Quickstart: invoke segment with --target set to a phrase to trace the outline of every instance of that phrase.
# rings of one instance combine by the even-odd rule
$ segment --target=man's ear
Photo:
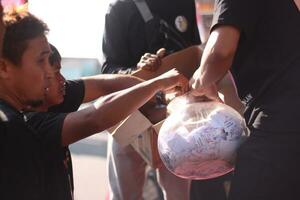
[[[10,62],[3,58],[0,58],[0,78],[5,79],[9,77],[10,66],[11,67],[12,67]]]

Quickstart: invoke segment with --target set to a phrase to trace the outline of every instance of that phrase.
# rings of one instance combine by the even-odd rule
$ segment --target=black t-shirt
[[[119,70],[134,69],[143,54],[147,52],[154,53],[161,47],[167,47],[167,50],[178,50],[175,44],[171,42],[174,35],[170,34],[172,36],[167,43],[166,40],[160,40],[153,45],[148,38],[151,37],[160,37],[156,29],[151,30],[152,25],[146,25],[140,13],[132,0],[118,0],[111,4],[105,18],[105,26],[102,47],[104,58],[104,62],[102,68],[102,73],[118,73]],[[197,26],[194,0],[150,0],[146,0],[151,11],[155,19],[161,18],[168,23],[172,30],[184,40],[188,46],[201,43]],[[179,23],[183,26],[178,26]],[[177,19],[177,26],[175,22]]]
[[[251,114],[246,116],[247,121],[252,114],[253,123],[252,126],[261,130],[278,131],[299,131],[300,129],[296,119],[300,119],[300,84],[299,80],[300,70],[300,13],[295,4],[292,0],[222,0],[216,0],[215,13],[212,26],[212,30],[221,25],[230,25],[238,28],[241,32],[238,48],[231,69],[237,84],[238,92],[240,97],[248,106],[253,102],[253,108]],[[267,81],[274,79],[267,87]],[[263,87],[268,89],[260,92]]]
[[[64,98],[64,102],[57,106],[51,107],[47,113],[27,113],[27,124],[34,129],[39,135],[46,136],[53,136],[59,137],[59,142],[61,141],[61,134],[64,117],[67,113],[76,111],[82,103],[84,95],[84,84],[82,80],[76,81],[66,81],[66,94]],[[74,186],[73,181],[73,175],[72,168],[71,155],[68,147],[62,147],[60,143],[59,143],[59,147],[54,151],[50,151],[46,148],[44,148],[44,158],[46,175],[45,180],[45,185],[46,193],[49,199],[62,199],[60,200],[72,199]]]
[[[55,116],[53,120],[57,121],[56,130],[53,130],[53,134],[40,134],[25,123],[26,117],[20,112],[16,110],[5,102],[0,100],[1,123],[0,142],[0,199],[3,200],[20,199],[33,200],[50,199],[46,193],[48,172],[46,171],[47,167],[47,163],[45,161],[45,154],[55,154],[61,147],[61,137],[58,131],[61,129],[63,120],[65,116],[64,114]]]

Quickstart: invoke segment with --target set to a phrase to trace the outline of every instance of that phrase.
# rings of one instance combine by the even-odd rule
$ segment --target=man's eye
[[[40,59],[38,59],[38,63],[40,64],[44,63],[46,59],[44,58]]]

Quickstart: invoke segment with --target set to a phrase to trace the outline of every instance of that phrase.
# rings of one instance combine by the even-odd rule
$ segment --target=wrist
[[[165,89],[164,88],[164,87],[161,80],[156,78],[150,80],[148,80],[152,82],[149,84],[153,87],[153,91],[154,89],[156,93],[157,92]]]

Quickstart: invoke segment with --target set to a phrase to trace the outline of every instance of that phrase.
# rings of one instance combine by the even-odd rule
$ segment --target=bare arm
[[[231,65],[237,48],[240,35],[240,31],[232,26],[219,26],[214,29],[211,34],[209,38],[206,46],[204,50],[200,66],[194,74],[191,81],[191,85],[193,89],[198,89],[208,87],[212,84],[214,84],[222,78],[226,74],[229,69]]]
[[[86,137],[109,128],[125,118],[127,116],[140,107],[152,97],[157,91],[168,89],[176,86],[180,86],[187,89],[187,80],[175,70],[172,70],[158,77],[138,84],[130,88],[113,93],[99,99],[91,106],[87,108],[67,115],[64,121],[62,132],[62,145],[66,146],[79,140]]]
[[[98,98],[105,95],[121,90],[128,88],[142,82],[143,80],[129,75],[107,74],[103,74],[99,75],[81,78],[84,80],[85,90],[85,92],[83,102],[89,102]]]
[[[195,45],[169,55],[163,58],[161,62],[159,67],[155,67],[156,71],[152,71],[140,69],[132,73],[132,75],[133,75],[146,80],[153,78],[173,68],[175,68],[188,78],[190,78],[199,65],[202,54],[202,49],[201,45]]]
[[[221,93],[224,97],[224,103],[230,106],[236,110],[241,114],[243,114],[244,110],[244,106],[239,97],[237,93],[237,89],[236,88],[235,83],[232,76],[230,72],[228,72],[217,84],[218,92]]]

